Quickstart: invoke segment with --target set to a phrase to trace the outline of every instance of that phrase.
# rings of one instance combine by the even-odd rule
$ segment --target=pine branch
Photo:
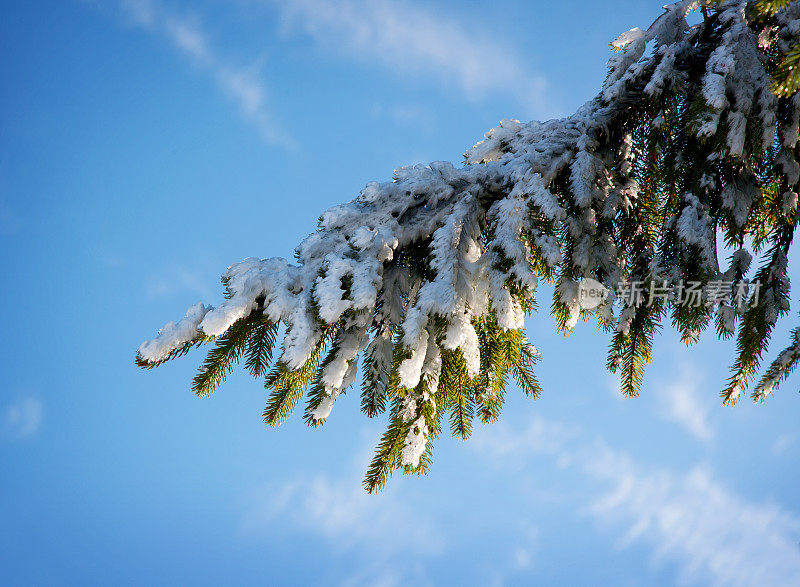
[[[654,303],[650,308],[645,305],[633,309],[634,313],[628,332],[620,331],[615,333],[612,339],[611,348],[607,365],[610,371],[615,372],[620,369],[621,393],[627,397],[637,397],[640,391],[646,366],[652,358],[652,346],[654,336],[659,329],[659,322],[663,307],[658,303]]]
[[[409,424],[405,423],[399,415],[400,407],[400,400],[395,398],[392,403],[390,422],[388,429],[383,435],[368,469],[363,484],[366,490],[371,493],[382,490],[397,464],[404,440],[409,428]]]
[[[518,358],[515,359],[512,365],[512,371],[516,382],[527,396],[537,400],[541,394],[541,387],[539,382],[533,371],[534,365],[538,363],[540,356],[538,350],[529,343],[524,338],[518,348]]]
[[[272,427],[280,426],[295,409],[301,396],[311,383],[316,373],[322,354],[325,350],[330,339],[334,335],[333,328],[324,330],[317,345],[307,361],[300,368],[293,370],[289,369],[285,363],[279,361],[273,370],[267,377],[265,383],[265,388],[272,390],[263,414],[264,422]]]
[[[170,351],[169,354],[162,359],[154,361],[144,359],[138,351],[135,358],[135,364],[139,367],[145,369],[152,369],[162,365],[167,362],[185,355],[193,348],[202,345],[209,340],[202,332],[198,332],[195,338]]]
[[[781,0],[754,0],[746,4],[701,1],[703,21],[691,26],[683,18],[691,3],[672,4],[648,29],[633,29],[614,42],[606,80],[599,95],[570,117],[539,123],[504,121],[466,154],[463,168],[440,162],[398,169],[392,181],[368,184],[357,198],[322,214],[318,230],[296,249],[296,265],[277,258],[245,260],[229,267],[222,279],[225,301],[215,308],[196,303],[178,323],[169,322],[137,352],[137,364],[149,369],[212,339],[215,343],[193,385],[198,395],[207,395],[220,384],[243,355],[247,369],[257,377],[266,374],[279,323],[285,325],[281,358],[265,378],[270,393],[263,419],[273,427],[285,420],[310,388],[304,420],[314,427],[325,421],[335,398],[354,382],[357,362],[363,358],[361,409],[370,417],[389,409],[389,423],[364,483],[370,492],[383,486],[395,468],[418,475],[426,471],[446,413],[452,434],[467,439],[475,416],[485,423],[498,418],[510,383],[535,398],[542,392],[533,369],[540,356],[522,335],[525,315],[537,309],[535,291],[540,279],[556,284],[550,308],[558,331],[569,335],[581,320],[595,319],[600,330],[612,333],[607,367],[620,373],[624,394],[638,395],[653,348],[653,339],[668,316],[684,342],[691,345],[715,321],[717,337],[728,338],[737,327],[737,353],[722,400],[733,404],[755,378],[776,322],[789,310],[787,256],[797,223],[800,185],[800,43],[800,3]],[[760,302],[746,308],[733,297],[686,299],[688,288],[727,280],[748,282],[750,253],[766,257],[752,280],[761,286]],[[793,342],[761,377],[752,398],[761,402],[794,368],[799,359]],[[645,288],[639,304],[615,294],[594,309],[578,296],[589,279],[620,295],[626,283]],[[731,248],[739,255],[723,273],[719,260]],[[679,296],[649,299],[661,283]],[[257,308],[249,317],[238,320],[245,308]]]
[[[787,225],[774,237],[774,244],[770,253],[770,262],[759,270],[754,281],[763,285],[759,294],[764,300],[771,302],[752,305],[747,309],[742,317],[737,338],[737,358],[731,369],[732,374],[728,380],[728,384],[720,393],[725,405],[736,404],[742,393],[754,378],[763,354],[768,347],[772,331],[778,318],[787,312],[789,307],[788,294],[788,279],[785,274],[786,268],[786,259],[793,235],[793,226]]]
[[[384,412],[389,391],[389,381],[391,373],[392,362],[388,365],[388,369],[382,364],[386,357],[380,357],[375,353],[382,353],[386,347],[393,356],[397,343],[389,338],[384,338],[383,334],[377,333],[374,338],[372,352],[365,353],[363,364],[361,403],[361,409],[368,417],[373,417]]]
[[[198,397],[205,397],[211,394],[226,378],[245,350],[248,342],[254,331],[260,323],[261,319],[256,310],[248,316],[237,321],[219,338],[215,342],[215,347],[208,354],[198,373],[194,378],[192,384],[192,390]]]
[[[751,397],[755,401],[764,402],[767,395],[772,394],[773,390],[786,380],[796,367],[800,361],[800,327],[793,329],[791,336],[791,344],[783,351],[779,355],[771,364],[760,380]]]
[[[253,330],[248,343],[245,366],[254,377],[261,377],[265,375],[270,364],[278,326],[262,315],[260,322]]]
[[[442,371],[438,388],[444,392],[444,399],[440,404],[440,410],[449,412],[450,431],[453,435],[465,440],[470,437],[472,430],[472,421],[475,411],[475,405],[474,400],[475,394],[469,378],[463,357],[460,352],[445,350],[442,354]]]

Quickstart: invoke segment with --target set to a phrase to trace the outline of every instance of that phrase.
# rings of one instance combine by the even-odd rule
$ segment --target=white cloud
[[[501,35],[461,24],[454,15],[437,13],[421,3],[383,0],[292,0],[272,2],[281,12],[286,30],[300,30],[311,37],[325,49],[366,62],[376,62],[394,72],[420,74],[457,84],[471,99],[494,93],[509,95],[526,108],[525,115],[550,116],[545,100],[546,80],[525,66],[522,59],[506,44]]]
[[[531,567],[534,560],[534,556],[538,546],[539,533],[537,528],[532,527],[527,530],[526,534],[521,540],[513,552],[512,565],[514,569],[519,570],[527,569]]]
[[[800,551],[797,541],[800,536],[800,519],[774,504],[749,502],[731,492],[704,467],[697,467],[682,475],[664,470],[647,471],[637,466],[623,453],[606,450],[605,455],[586,468],[587,472],[612,482],[614,488],[593,502],[589,511],[601,521],[627,528],[620,547],[638,540],[649,544],[654,550],[656,560],[675,560],[680,570],[678,579],[682,583],[725,585],[796,585],[800,579]]]
[[[22,398],[8,406],[3,411],[0,420],[2,423],[2,429],[5,435],[16,438],[25,438],[34,435],[41,427],[43,416],[43,405],[40,400],[33,398]]]
[[[342,587],[357,587],[361,586],[378,587],[396,587],[404,585],[404,579],[403,574],[392,568],[388,568],[384,565],[379,563],[372,563],[365,568],[357,571],[342,582]],[[417,586],[424,583],[416,582]]]
[[[384,555],[400,551],[417,554],[434,553],[441,551],[442,545],[440,537],[427,521],[400,505],[393,491],[388,490],[378,494],[368,494],[362,487],[360,478],[352,477],[336,480],[321,475],[316,477],[298,479],[280,485],[261,488],[251,496],[251,508],[246,517],[243,530],[249,532],[268,526],[269,521],[277,517],[286,517],[297,527],[313,531],[341,547],[372,551]],[[400,535],[404,539],[398,542]]]
[[[574,451],[568,447],[576,439],[580,437],[581,431],[579,427],[547,422],[541,418],[534,418],[523,431],[513,431],[505,426],[496,426],[489,431],[485,428],[479,428],[474,434],[470,441],[473,447],[497,460],[502,459],[518,468],[525,468],[525,459],[535,455],[546,455],[553,456],[561,466],[571,465],[574,458]]]
[[[364,490],[361,481],[364,469],[362,456],[370,457],[371,445],[358,453],[358,466],[353,467],[352,472],[340,479],[333,479],[325,475],[301,476],[287,482],[270,484],[258,488],[249,495],[240,530],[249,535],[261,533],[277,525],[292,527],[299,531],[314,535],[325,541],[333,551],[346,551],[354,555],[357,560],[353,574],[342,581],[342,585],[384,585],[429,584],[425,571],[424,561],[442,553],[445,545],[439,528],[414,508],[403,503],[404,495],[401,490],[403,479],[394,478],[392,484],[381,493],[369,494]]]
[[[246,68],[237,67],[223,59],[212,47],[198,17],[194,15],[186,16],[172,13],[155,0],[120,0],[120,5],[132,25],[166,38],[176,50],[192,60],[197,67],[210,74],[218,86],[238,107],[244,119],[254,125],[263,139],[269,143],[288,148],[294,148],[294,141],[277,128],[267,107],[267,89],[259,78],[257,66]]]
[[[530,68],[499,31],[485,31],[479,24],[467,25],[453,15],[437,11],[420,2],[380,0],[270,0],[269,4],[277,11],[285,30],[304,33],[326,52],[382,67],[393,73],[419,75],[456,86],[470,99],[501,95],[509,96],[522,107],[519,117],[549,117],[560,113],[546,98],[546,80]],[[175,50],[190,59],[197,67],[211,76],[217,85],[237,106],[243,118],[252,123],[267,142],[290,148],[295,146],[293,140],[276,126],[267,104],[268,90],[260,78],[258,66],[242,67],[232,64],[214,48],[202,23],[199,12],[189,13],[172,9],[159,0],[117,0],[123,12],[132,25],[165,38]],[[428,126],[430,115],[417,107],[394,106],[386,114],[399,125]]]
[[[684,583],[724,585],[792,585],[800,582],[800,518],[774,504],[748,501],[732,492],[705,467],[695,467],[685,473],[639,465],[627,453],[610,449],[601,442],[582,440],[563,426],[535,419],[527,429],[516,433],[507,430],[480,435],[478,448],[493,461],[502,460],[517,466],[534,456],[548,456],[578,472],[587,480],[586,513],[608,527],[620,529],[623,533],[618,545],[622,548],[633,542],[643,542],[653,548],[655,562],[672,561],[677,564],[679,581]]]
[[[776,455],[782,454],[794,444],[795,440],[794,436],[787,434],[783,434],[776,439],[772,447],[772,453]]]
[[[666,420],[678,424],[699,440],[707,442],[713,438],[714,432],[708,421],[709,411],[709,404],[702,401],[697,389],[701,378],[697,371],[688,364],[684,364],[678,370],[677,376],[670,383],[663,383],[655,386],[655,392],[658,399],[659,415]],[[703,392],[708,390],[699,390]]]

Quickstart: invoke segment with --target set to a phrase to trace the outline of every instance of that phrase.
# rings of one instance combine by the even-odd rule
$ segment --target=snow
[[[622,310],[617,326],[617,332],[627,335],[630,331],[630,327],[636,311],[635,307],[627,307]]]
[[[427,330],[420,333],[417,341],[411,346],[412,350],[411,356],[406,359],[399,365],[398,372],[400,383],[403,388],[411,389],[415,388],[418,384],[422,375],[422,368],[427,350],[428,336]]]
[[[747,120],[745,114],[741,112],[730,112],[728,116],[729,131],[727,139],[730,154],[735,157],[741,158],[744,153],[744,148],[746,125]]]
[[[157,363],[166,359],[172,351],[178,349],[197,338],[199,326],[204,317],[212,310],[212,306],[207,306],[199,302],[189,308],[183,318],[177,322],[169,322],[160,329],[159,334],[155,339],[142,343],[138,350],[138,355],[145,361],[152,363]]]
[[[684,195],[684,199],[687,204],[683,209],[677,221],[678,237],[688,245],[694,245],[700,248],[708,264],[712,266],[716,264],[715,244],[711,218],[706,208],[695,195],[688,193]]]
[[[331,394],[322,398],[319,404],[311,414],[313,419],[318,421],[326,419],[330,415],[336,398],[336,395]]]
[[[790,155],[784,150],[776,159],[776,166],[780,167],[786,176],[787,181],[790,186],[796,186],[800,180],[800,164]]]
[[[471,322],[469,314],[465,312],[457,315],[452,321],[446,333],[445,339],[443,343],[443,348],[451,350],[460,349],[465,360],[468,373],[470,377],[474,377],[479,373],[480,364],[479,343],[477,334]]]
[[[646,33],[638,27],[635,27],[623,33],[615,40],[611,44],[613,48],[619,50],[623,49],[632,43],[646,37]]]
[[[735,308],[722,302],[719,306],[717,311],[721,321],[722,326],[725,332],[732,334],[735,332],[735,323],[737,314]]]
[[[426,448],[428,432],[428,428],[423,416],[420,416],[412,425],[410,430],[406,437],[401,453],[401,465],[408,466],[414,468],[419,466],[420,459]]]
[[[798,199],[798,194],[794,191],[790,190],[783,195],[782,208],[783,213],[788,215],[793,212],[797,209]]]
[[[703,85],[703,96],[712,108],[721,110],[729,104],[726,95],[726,76],[735,66],[734,59],[729,46],[721,46],[714,51],[707,64],[707,71]]]
[[[652,77],[643,90],[647,95],[655,97],[675,78],[675,70],[674,68],[677,55],[681,52],[685,51],[686,47],[681,47],[674,45],[663,47],[662,57]]]

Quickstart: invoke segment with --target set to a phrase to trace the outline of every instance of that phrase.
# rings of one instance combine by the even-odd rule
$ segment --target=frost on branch
[[[737,336],[737,355],[722,397],[732,404],[753,381],[776,321],[790,309],[787,258],[797,220],[798,147],[800,100],[796,94],[773,94],[773,76],[800,33],[800,4],[791,2],[770,13],[747,1],[706,2],[688,0],[673,4],[646,30],[632,29],[613,42],[608,76],[600,94],[568,118],[539,122],[503,121],[466,153],[463,167],[441,162],[398,169],[392,181],[368,184],[356,199],[323,212],[317,229],[296,248],[296,261],[250,258],[229,267],[222,277],[225,299],[215,308],[198,304],[139,348],[137,363],[150,368],[203,343],[214,344],[192,387],[201,396],[213,392],[240,359],[255,376],[265,377],[270,394],[263,418],[269,425],[281,424],[306,395],[305,420],[313,427],[325,422],[343,393],[355,383],[360,360],[362,372],[361,408],[369,417],[389,411],[389,424],[364,482],[369,490],[380,488],[395,468],[420,474],[429,466],[433,441],[441,432],[443,420],[461,439],[469,436],[475,416],[485,423],[498,418],[511,379],[533,398],[541,391],[532,370],[539,354],[523,335],[524,316],[534,309],[536,289],[542,279],[555,287],[550,308],[559,330],[567,332],[592,316],[610,336],[608,367],[620,373],[625,394],[637,395],[656,331],[667,320],[689,344],[714,321],[719,337]],[[797,332],[789,348],[778,357],[756,387],[753,399],[764,400],[800,359]],[[731,292],[715,290],[710,285],[728,280],[759,285],[759,303],[744,303]],[[586,304],[579,297],[588,278],[610,293],[601,303]],[[655,295],[653,286],[705,296],[688,305],[677,298]],[[623,283],[649,283],[639,297],[620,294]],[[703,8],[702,22],[689,27],[687,13]],[[272,361],[274,342],[281,337],[280,351]]]

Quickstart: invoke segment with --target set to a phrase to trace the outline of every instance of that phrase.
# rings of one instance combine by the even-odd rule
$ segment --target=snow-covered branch
[[[153,367],[203,341],[222,340],[221,360],[235,360],[239,349],[255,345],[256,335],[232,336],[232,328],[249,320],[253,327],[285,328],[281,353],[267,382],[276,391],[264,418],[277,423],[310,385],[307,420],[315,426],[329,415],[337,396],[354,383],[359,356],[365,357],[363,407],[370,416],[392,405],[391,424],[378,452],[381,466],[370,472],[370,489],[384,483],[388,466],[423,471],[430,439],[439,434],[441,413],[451,411],[451,423],[474,413],[496,414],[497,393],[511,371],[527,382],[535,353],[521,335],[525,313],[531,311],[540,279],[555,282],[552,311],[560,329],[569,330],[592,313],[613,336],[608,367],[622,370],[625,393],[637,394],[655,330],[666,315],[689,342],[716,317],[721,337],[729,335],[739,320],[738,355],[724,399],[735,402],[740,389],[752,380],[775,320],[789,309],[786,257],[797,219],[799,97],[776,97],[770,86],[779,59],[800,32],[800,4],[793,2],[774,14],[759,13],[746,1],[705,2],[685,0],[671,5],[647,30],[632,29],[614,41],[608,76],[601,93],[568,118],[543,122],[503,121],[465,154],[465,166],[437,162],[398,169],[392,181],[369,183],[355,199],[323,212],[317,229],[296,248],[297,261],[249,258],[228,268],[223,277],[226,299],[215,308],[194,305],[179,323],[165,325],[156,339],[141,344],[137,359],[142,366]],[[641,304],[624,301],[614,294],[625,280],[654,281],[676,287],[687,281],[705,283],[727,277],[745,280],[747,248],[764,255],[764,263],[753,279],[761,280],[764,292],[757,307],[710,299],[691,307],[645,296]],[[600,304],[588,308],[577,293],[587,278],[602,285],[610,295]],[[702,6],[708,10],[699,25],[687,25],[686,15]],[[739,249],[730,270],[721,271],[719,256]],[[771,390],[779,371],[756,390],[758,399]],[[788,356],[781,364],[794,365],[796,348]]]

